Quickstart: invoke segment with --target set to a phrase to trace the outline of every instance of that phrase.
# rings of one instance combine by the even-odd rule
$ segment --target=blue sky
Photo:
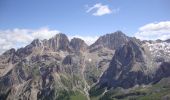
[[[11,34],[15,33],[17,28],[17,32],[23,32],[18,34],[22,35],[23,34],[30,34],[36,30],[38,32],[37,30],[44,30],[56,33],[55,32],[59,31],[71,36],[76,36],[76,35],[84,37],[87,36],[99,36],[119,30],[123,31],[126,35],[131,36],[136,36],[136,34],[141,34],[136,37],[142,38],[143,34],[147,34],[143,30],[139,33],[141,27],[143,27],[149,24],[152,24],[160,26],[160,22],[166,22],[169,24],[162,23],[165,27],[169,25],[170,17],[170,0],[0,0],[0,35],[6,32]],[[28,33],[24,33],[22,30],[30,31]],[[96,11],[101,10],[97,13]],[[156,32],[152,34],[157,34]],[[168,29],[168,33],[170,33],[169,31]],[[13,46],[8,46],[11,47]]]
[[[34,29],[42,27],[48,27],[51,29],[56,29],[61,31],[67,34],[71,34],[76,35],[74,34],[99,35],[104,34],[109,32],[113,32],[117,30],[121,30],[126,33],[130,35],[137,31],[139,27],[145,24],[153,22],[165,21],[170,20],[170,0],[0,0],[0,29],[24,28]],[[94,16],[90,13],[86,13],[86,5],[91,6],[98,3],[102,3],[104,5],[108,5],[111,10],[116,9],[120,9],[116,14],[112,13],[107,15],[99,16]]]

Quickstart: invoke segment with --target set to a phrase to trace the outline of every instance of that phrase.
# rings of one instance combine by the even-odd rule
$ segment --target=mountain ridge
[[[3,53],[0,57],[0,98],[11,100],[12,98],[16,99],[24,99],[24,98],[36,100],[38,99],[42,100],[51,99],[51,100],[58,99],[71,99],[75,95],[80,95],[86,99],[91,99],[93,98],[92,94],[101,89],[109,88],[107,90],[114,88],[121,87],[125,89],[131,88],[137,85],[147,85],[159,82],[160,80],[170,76],[169,74],[170,68],[170,57],[169,53],[170,49],[168,40],[162,41],[142,41],[133,37],[127,37],[124,33],[120,31],[115,32],[110,34],[102,35],[96,42],[89,46],[83,40],[78,38],[73,38],[70,42],[66,35],[62,33],[56,35],[48,40],[43,40],[35,39],[28,45],[23,48],[17,49],[19,50],[11,49]],[[104,94],[99,96],[104,96],[106,92],[101,92]],[[154,47],[158,45],[158,48]]]

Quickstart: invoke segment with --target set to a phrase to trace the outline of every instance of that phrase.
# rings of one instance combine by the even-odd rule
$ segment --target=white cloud
[[[91,7],[90,8],[87,4],[86,7],[88,8],[86,12],[89,13],[93,11],[95,11],[91,14],[95,16],[100,16],[108,14],[111,14],[112,13],[112,10],[110,9],[108,5],[103,5],[100,3],[98,3],[96,4]],[[116,13],[120,10],[118,9],[116,10],[113,11],[115,13]]]
[[[99,37],[97,36],[84,36],[76,35],[74,36],[69,36],[69,38],[70,40],[75,37],[78,38],[82,39],[83,40],[89,45],[93,44]]]
[[[42,39],[48,39],[59,33],[59,31],[57,30],[50,30],[47,28],[42,28],[38,30],[36,30],[32,33],[32,37]]]
[[[161,39],[163,40],[170,39],[170,21],[161,21],[163,22],[150,23],[143,26],[139,28],[139,30],[136,34],[135,32],[135,37],[143,40],[152,40]]]
[[[4,30],[0,30],[0,54],[7,50],[11,48],[18,48],[23,47],[29,44],[32,40],[37,38],[42,39],[48,39],[58,33],[60,32],[56,30],[51,30],[45,27],[44,28],[36,29],[37,30],[27,29],[17,29],[19,28],[14,29]]]

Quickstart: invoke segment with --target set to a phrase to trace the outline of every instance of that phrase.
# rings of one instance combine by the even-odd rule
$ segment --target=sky
[[[166,39],[170,38],[170,0],[0,0],[0,53],[1,53],[8,49],[13,48],[19,48],[26,45],[32,41],[33,39],[38,38],[42,39],[49,38],[60,32],[66,34],[70,39],[74,37],[79,37],[85,40],[86,43],[90,45],[100,36],[105,34],[114,32],[120,30],[129,36],[133,36],[143,40],[148,39],[154,40],[159,38],[160,39]]]

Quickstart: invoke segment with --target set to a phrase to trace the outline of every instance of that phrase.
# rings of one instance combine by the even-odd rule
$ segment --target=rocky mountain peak
[[[69,38],[63,33],[59,33],[57,34],[52,38]]]
[[[91,47],[100,46],[106,47],[110,49],[114,50],[118,48],[122,45],[126,43],[127,41],[128,43],[129,37],[124,34],[123,32],[119,31],[109,34],[107,34],[103,36],[99,37],[99,38],[95,43],[91,45]]]
[[[10,49],[3,53],[3,55],[11,55],[15,53],[17,51],[13,48],[11,49]]]
[[[64,34],[62,33],[58,33],[60,34],[56,34],[53,38],[49,39],[48,43],[49,41],[49,47],[53,49],[55,51],[61,50],[66,51],[69,49],[69,41],[68,37]]]
[[[42,41],[38,39],[34,39],[31,43],[34,47],[39,47],[43,45]]]
[[[74,51],[85,51],[86,50],[88,46],[84,41],[85,40],[83,40],[79,38],[73,38],[72,40],[71,38],[70,45]]]
[[[112,34],[120,36],[127,36],[121,31],[119,30],[113,33],[110,34]]]

